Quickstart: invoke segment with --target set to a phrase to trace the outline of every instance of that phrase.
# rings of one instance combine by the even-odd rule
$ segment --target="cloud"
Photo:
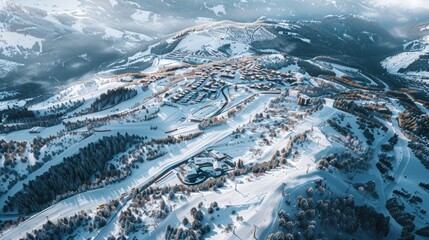
[[[373,3],[373,6],[387,8],[392,8],[406,10],[425,11],[429,10],[429,4],[428,0],[404,0],[406,1],[400,0],[369,0],[372,5]]]

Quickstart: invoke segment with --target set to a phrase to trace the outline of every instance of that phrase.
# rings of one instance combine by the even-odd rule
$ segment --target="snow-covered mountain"
[[[275,0],[271,1],[259,0],[212,0],[208,1],[178,0],[153,1],[149,0],[72,0],[62,4],[52,0],[33,1],[29,0],[3,0],[0,6],[0,58],[4,67],[0,75],[0,88],[9,88],[24,84],[30,84],[47,85],[81,78],[86,75],[108,70],[110,66],[118,66],[117,62],[128,63],[127,59],[145,52],[148,46],[153,45],[171,34],[186,28],[217,21],[255,22],[263,16],[267,19],[287,20],[294,21],[303,28],[297,35],[280,36],[279,31],[267,30],[272,34],[276,35],[277,39],[291,39],[299,43],[286,44],[288,49],[307,50],[334,50],[326,41],[326,35],[334,34],[337,41],[331,41],[332,46],[342,41],[343,45],[337,54],[350,53],[350,49],[356,50],[364,40],[363,50],[375,42],[382,43],[385,38],[374,38],[381,30],[376,28],[376,33],[370,33],[365,23],[361,30],[356,27],[357,32],[351,32],[355,29],[344,30],[344,26],[351,24],[348,20],[329,18],[313,21],[328,15],[338,15],[351,14],[363,16],[378,22],[383,26],[395,25],[405,15],[413,13],[416,18],[405,20],[413,22],[421,16],[418,10],[411,8],[403,8],[401,12],[396,4],[374,4],[374,0],[347,0],[343,1],[323,0]],[[309,36],[300,38],[313,48],[300,48],[299,36]],[[310,35],[322,26],[324,32],[319,31],[314,35]],[[343,48],[354,41],[355,46]],[[274,39],[269,44],[277,44]],[[319,41],[319,34],[324,40]]]
[[[403,44],[403,49],[398,53],[383,60],[381,64],[388,72],[394,74],[399,75],[408,79],[409,80],[419,82],[429,82],[429,23],[422,23],[420,24],[412,25],[406,29],[410,36],[416,37],[416,40],[410,41]]]
[[[112,70],[138,69],[139,67],[149,65],[160,56],[165,58],[197,64],[243,55],[248,55],[268,53],[286,53],[296,56],[304,57],[333,56],[342,59],[353,59],[355,63],[360,63],[365,66],[378,63],[384,55],[391,53],[400,48],[400,42],[376,23],[367,19],[354,15],[330,16],[310,20],[290,21],[263,18],[253,23],[241,23],[226,21],[204,24],[183,30],[170,37],[162,39],[148,48],[108,66]]]

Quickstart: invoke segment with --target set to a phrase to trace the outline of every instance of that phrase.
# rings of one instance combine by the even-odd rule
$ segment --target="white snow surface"
[[[136,21],[140,23],[144,23],[149,21],[151,16],[153,13],[148,11],[140,10],[136,10],[136,12],[131,15],[131,18]]]
[[[5,77],[9,72],[14,70],[20,66],[23,66],[23,64],[6,60],[0,59],[0,77]]]
[[[420,56],[424,55],[429,53],[429,36],[427,36],[420,40],[420,41],[423,46],[422,49],[414,51],[405,51],[396,55],[387,58],[381,62],[382,66],[389,72],[394,74],[399,72],[398,71],[402,68],[406,68],[407,67],[414,62],[419,59]]]
[[[22,55],[20,48],[29,49],[33,48],[38,43],[40,54],[43,50],[42,41],[45,39],[35,37],[30,35],[9,31],[5,29],[2,23],[0,23],[0,52],[7,56],[12,56],[17,54]]]
[[[394,56],[390,57],[386,59],[382,62],[382,65],[388,72],[393,73],[398,73],[398,72],[401,68],[405,68],[417,60],[420,56],[424,54],[424,53],[417,51],[419,52],[406,52],[400,53]]]
[[[132,188],[144,185],[153,177],[158,175],[165,169],[174,164],[185,160],[198,153],[227,136],[239,126],[248,121],[251,116],[261,111],[269,100],[274,97],[271,95],[263,95],[255,101],[238,117],[233,119],[226,125],[222,125],[211,129],[201,136],[196,139],[190,141],[186,147],[166,155],[158,160],[142,163],[146,166],[143,171],[133,172],[132,176],[116,184],[107,186],[107,187],[78,194],[57,203],[43,211],[36,214],[16,227],[4,233],[3,238],[8,239],[18,239],[25,236],[25,232],[29,229],[40,228],[48,216],[51,221],[60,218],[70,216],[81,210],[87,210],[94,209],[99,205],[111,199],[119,198],[122,193]],[[57,157],[58,161],[52,160],[43,166],[43,168],[47,167],[59,162],[65,154],[70,154],[77,150],[78,146],[76,146]],[[32,179],[45,170],[41,168],[24,181]],[[3,203],[11,193],[6,194],[0,198]],[[89,138],[83,141],[90,141],[95,139],[94,138]],[[16,192],[20,187],[14,187],[15,191],[9,191]],[[117,134],[114,132],[104,133],[105,134]]]
[[[225,6],[220,4],[218,5],[216,5],[212,7],[207,7],[206,5],[206,9],[207,8],[214,12],[217,16],[221,16],[221,14],[226,15],[226,13]]]
[[[79,0],[71,0],[63,1],[59,2],[55,0],[36,0],[38,1],[30,0],[11,0],[15,3],[26,6],[36,8],[42,9],[48,12],[55,13],[61,13],[74,11],[79,10],[80,2]]]

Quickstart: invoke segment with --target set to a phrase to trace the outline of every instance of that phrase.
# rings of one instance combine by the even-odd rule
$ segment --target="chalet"
[[[214,158],[210,157],[194,157],[193,161],[195,165],[199,165],[214,164],[212,163],[216,160]]]
[[[233,79],[236,77],[232,74],[227,74],[225,73],[220,75],[221,78],[226,78]]]
[[[298,97],[300,93],[298,90],[294,89],[289,89],[288,91],[288,95],[292,97]]]
[[[310,97],[306,96],[308,95],[300,94],[299,98],[298,99],[298,104],[302,106],[306,106],[310,104],[310,99],[311,101]]]
[[[211,150],[209,153],[210,156],[219,161],[225,159],[226,157],[226,155],[225,154],[221,154],[221,153],[215,150]]]
[[[186,103],[191,99],[187,97],[187,98],[182,99],[182,101],[180,102],[185,103]]]
[[[174,102],[177,102],[180,98],[176,96],[174,96],[170,99]]]
[[[192,95],[189,95],[185,97],[182,99],[188,101],[191,99]]]
[[[202,100],[206,95],[206,93],[202,93],[198,94],[198,95],[195,100],[197,102],[201,102]]]
[[[197,166],[193,163],[188,163],[185,168],[186,178],[187,180],[192,181],[196,180],[197,179],[199,175],[198,173]]]
[[[209,88],[213,85],[213,81],[210,81],[208,82],[203,86]]]
[[[296,82],[296,79],[291,77],[289,77],[284,80],[289,83],[292,83]]]
[[[219,161],[215,160],[214,162],[213,160],[213,169],[216,171],[221,171],[222,169],[222,165]]]

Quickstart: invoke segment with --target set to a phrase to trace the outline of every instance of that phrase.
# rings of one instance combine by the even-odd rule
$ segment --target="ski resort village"
[[[123,73],[103,72],[60,88],[54,94],[18,100],[8,95],[1,99],[0,152],[0,239],[226,239],[307,239],[423,239],[429,237],[429,102],[421,101],[411,89],[394,90],[370,73],[344,65],[341,61],[326,57],[303,59],[271,50],[259,51],[250,47],[250,41],[270,41],[277,38],[262,25],[209,26],[207,30],[197,28],[171,38],[114,65]],[[127,71],[127,64],[143,63],[149,59],[151,64],[146,70],[138,72]],[[160,49],[170,49],[165,53],[159,53]]]
[[[427,121],[415,120],[418,107],[409,112],[403,107],[414,103],[400,94],[382,95],[375,93],[382,85],[354,69],[322,61],[305,61],[281,54],[270,54],[258,56],[244,56],[198,65],[168,61],[168,65],[156,65],[151,72],[97,78],[73,84],[47,99],[29,99],[24,106],[9,112],[1,127],[1,164],[2,178],[0,202],[2,206],[0,225],[3,239],[66,239],[72,237],[83,239],[257,239],[349,239],[353,233],[361,232],[363,239],[400,238],[415,232],[421,235],[427,234],[427,215],[428,183],[424,181],[428,170]],[[349,79],[360,74],[363,80],[359,87],[349,83]],[[424,138],[415,133],[419,130],[427,133]]]

